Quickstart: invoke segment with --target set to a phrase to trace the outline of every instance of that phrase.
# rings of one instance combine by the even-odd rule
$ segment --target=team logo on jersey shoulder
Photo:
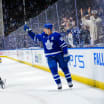
[[[45,44],[47,49],[50,50],[52,49],[53,44],[54,43],[49,40],[47,40],[47,42]]]
[[[63,37],[60,37],[60,40],[63,41],[64,41]]]
[[[54,37],[51,37],[51,40],[54,40]]]
[[[45,38],[45,36],[42,37]]]

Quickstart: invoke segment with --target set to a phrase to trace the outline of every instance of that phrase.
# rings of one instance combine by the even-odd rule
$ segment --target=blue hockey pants
[[[57,84],[61,84],[60,75],[59,77],[58,70],[58,63],[59,65],[59,66],[62,70],[64,73],[66,79],[68,83],[72,81],[71,74],[69,71],[68,67],[68,63],[64,61],[63,55],[61,53],[60,55],[52,56],[47,57],[48,64],[54,79],[56,83]]]

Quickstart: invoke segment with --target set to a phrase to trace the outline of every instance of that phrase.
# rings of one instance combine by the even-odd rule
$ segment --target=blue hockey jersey
[[[71,29],[71,32],[73,36],[78,36],[80,33],[80,31],[78,27],[75,27]]]
[[[45,34],[45,32],[41,33],[42,34],[37,34],[37,35],[31,31],[28,31],[28,35],[34,40],[35,38],[39,40],[40,41],[42,41],[44,49],[44,50],[46,57],[50,56],[54,56],[60,54],[67,54],[68,53],[67,46],[65,42],[59,33],[55,32],[49,35]]]

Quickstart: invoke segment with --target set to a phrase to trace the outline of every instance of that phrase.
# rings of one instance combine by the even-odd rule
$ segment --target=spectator
[[[79,37],[80,31],[78,27],[76,25],[74,20],[73,22],[73,26],[71,30],[72,35],[73,39],[73,45],[76,47],[80,46],[79,45],[79,41],[80,43]]]
[[[100,34],[102,30],[101,27],[102,29],[101,21],[102,23],[102,19],[101,18],[97,16],[97,11],[96,10],[92,10],[91,13],[91,17],[89,14],[90,18],[89,20],[86,16],[83,16],[83,11],[81,8],[81,13],[82,19],[81,17],[82,21],[82,24],[88,26],[90,30],[91,44],[92,45],[93,45],[98,41],[99,37]],[[99,31],[99,27],[100,29],[101,31]],[[89,11],[89,13],[90,13],[90,12]]]
[[[82,25],[82,27],[80,31],[80,46],[82,47],[86,44],[90,44],[90,33],[87,26],[86,25]]]

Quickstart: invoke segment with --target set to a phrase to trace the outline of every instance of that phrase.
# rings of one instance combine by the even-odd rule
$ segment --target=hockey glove
[[[65,55],[64,56],[64,61],[67,62],[70,60],[70,56],[67,54]]]
[[[24,27],[24,31],[29,32],[27,31],[31,31],[31,30],[27,24],[25,24]]]

